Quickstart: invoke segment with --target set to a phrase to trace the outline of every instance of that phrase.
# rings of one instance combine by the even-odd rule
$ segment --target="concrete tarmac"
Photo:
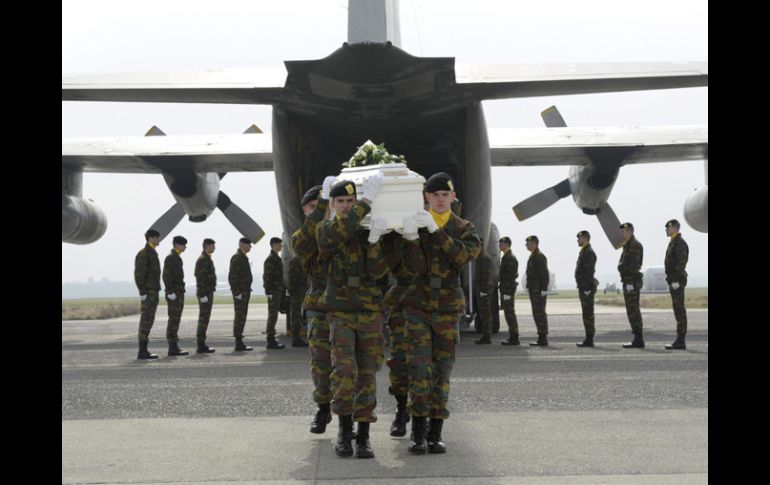
[[[504,330],[493,336],[494,345],[474,345],[475,332],[463,332],[452,377],[449,406],[451,415],[444,426],[445,455],[414,456],[407,452],[408,439],[388,436],[396,402],[388,393],[387,365],[378,372],[378,422],[372,425],[371,438],[375,459],[339,458],[332,452],[337,430],[336,416],[322,436],[307,432],[315,410],[306,348],[291,348],[289,338],[278,336],[288,348],[266,351],[264,329],[267,305],[251,304],[244,334],[253,352],[233,352],[231,305],[215,305],[207,340],[218,352],[202,356],[194,354],[197,307],[185,307],[180,330],[180,346],[192,354],[184,357],[166,357],[164,306],[160,308],[151,335],[150,349],[161,357],[155,361],[136,361],[138,315],[101,321],[62,321],[62,483],[281,483],[468,484],[700,484],[708,481],[708,310],[688,310],[689,326],[686,351],[663,350],[676,336],[672,311],[643,311],[646,349],[621,348],[632,337],[623,307],[597,307],[595,349],[579,349],[574,344],[584,338],[578,300],[549,300],[549,348],[528,347],[537,336],[529,305],[517,300],[522,347],[508,348],[498,343],[508,335]],[[286,329],[282,315],[277,329]]]

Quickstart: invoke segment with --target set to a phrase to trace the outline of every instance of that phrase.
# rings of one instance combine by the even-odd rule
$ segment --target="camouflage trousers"
[[[669,289],[672,300],[672,304],[675,317],[677,324],[677,334],[686,334],[687,328],[687,316],[685,306],[685,286],[681,285],[677,290],[672,289],[669,285]]]
[[[244,329],[248,311],[248,307],[250,296],[250,292],[243,292],[241,300],[233,298],[235,315],[234,317],[233,330],[233,336],[236,338],[243,338],[243,331]]]
[[[213,294],[203,295],[208,297],[208,301],[205,303],[200,302],[200,297],[198,298],[199,302],[199,314],[196,335],[197,342],[205,342],[207,330],[209,323],[213,302]]]
[[[584,325],[586,336],[591,336],[595,335],[595,325],[594,302],[596,290],[594,287],[588,295],[585,295],[583,290],[578,290],[579,297],[581,305],[583,323]]]
[[[640,292],[642,285],[642,280],[632,283],[634,289],[630,291],[627,290],[627,283],[622,283],[623,288],[623,292],[626,310],[630,325],[633,333],[640,333],[643,329],[643,324],[639,305],[640,301]]]
[[[304,298],[304,293],[296,296],[290,296],[290,308],[291,330],[293,336],[296,337],[302,335],[302,331],[306,326],[303,316],[302,305]]]
[[[506,322],[507,323],[510,335],[517,335],[519,334],[517,317],[515,311],[515,289],[510,295],[500,292],[501,306],[503,309]],[[507,295],[508,299],[505,299]]]
[[[376,390],[376,373],[381,368],[384,358],[382,327],[384,318],[382,313],[362,310],[357,312],[341,312],[331,311],[326,314],[330,329],[331,357],[332,369],[330,381],[333,396],[331,409],[336,415],[352,415],[355,422],[377,422],[375,410],[377,401]]]
[[[477,312],[477,317],[480,321],[480,327],[484,335],[490,336],[492,329],[492,317],[490,305],[490,297],[487,292],[483,297],[480,291],[477,295],[476,301],[478,305]]]
[[[544,336],[548,335],[548,323],[546,311],[547,296],[540,294],[540,290],[536,292],[530,291],[529,296],[531,304],[533,316],[537,330],[538,336],[543,335]]]
[[[331,359],[330,329],[325,313],[312,310],[306,310],[309,322],[308,337],[311,375],[314,386],[313,397],[314,402],[321,404],[326,404],[330,402],[332,397],[330,382],[330,376],[332,368]]]
[[[184,293],[176,293],[176,300],[171,300],[166,296],[168,319],[166,334],[167,342],[178,342],[178,332],[184,305]]]
[[[450,377],[455,360],[456,346],[459,341],[459,324],[460,314],[450,313],[425,312],[408,306],[404,311],[407,327],[409,383],[409,412],[411,416],[447,419],[449,415],[447,408],[450,386]]]
[[[392,396],[407,395],[409,390],[409,384],[407,360],[407,328],[406,321],[403,315],[403,307],[397,307],[390,314],[387,325],[389,330],[390,340],[390,356],[386,363],[389,368],[389,380],[390,384],[389,391]]]
[[[282,294],[283,290],[281,289],[272,292],[272,296],[268,298],[268,316],[266,326],[266,332],[268,337],[276,335],[276,327]]]
[[[145,299],[141,304],[141,313],[138,331],[138,340],[141,342],[149,342],[149,335],[154,322],[156,312],[159,301],[158,291],[148,291]]]

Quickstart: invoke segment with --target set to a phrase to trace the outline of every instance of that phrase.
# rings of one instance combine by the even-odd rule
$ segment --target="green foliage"
[[[343,163],[342,166],[348,168],[370,165],[377,165],[391,163],[407,163],[403,155],[392,155],[386,150],[383,143],[376,145],[370,140],[367,140],[347,162]]]

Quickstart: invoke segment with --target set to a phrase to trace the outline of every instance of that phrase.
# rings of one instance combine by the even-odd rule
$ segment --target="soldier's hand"
[[[591,293],[591,290],[585,290],[587,291],[583,291],[583,294],[587,296],[588,295]]]
[[[239,295],[235,295],[234,298],[238,300],[242,300],[242,294],[237,294]]]
[[[547,290],[541,290],[540,292],[541,296],[546,296],[547,294]]]
[[[680,284],[678,282],[675,282],[671,283],[671,288],[674,290],[676,290],[680,288]]]
[[[200,298],[200,302],[203,303],[207,303],[209,301],[207,296],[204,296]]]
[[[479,296],[484,297],[488,296],[487,295],[487,293],[481,292],[480,291]]]
[[[418,228],[417,223],[414,218],[414,216],[409,216],[411,217],[406,217],[403,221],[403,230],[396,230],[407,240],[412,241],[418,239]]]
[[[322,186],[322,190],[320,194],[319,193],[319,198],[328,200],[330,198],[330,194],[331,188],[337,178],[334,176],[327,176],[324,180]]]
[[[140,299],[143,303],[146,300],[147,296],[147,294],[143,294],[141,296],[140,294]]]
[[[171,293],[167,295],[167,298],[170,300],[175,301],[177,297],[175,293]]]
[[[384,177],[381,173],[377,173],[364,180],[362,188],[363,193],[360,198],[365,198],[373,202],[376,198],[382,186],[384,181]]]
[[[503,300],[506,301],[511,299],[511,295],[505,294],[503,294]]]
[[[289,291],[287,288],[285,291],[285,296],[290,296]]]
[[[269,302],[272,298],[272,295],[270,294],[266,294],[266,296]]]
[[[632,284],[626,284],[626,291],[629,292],[634,290],[634,285]]]
[[[387,228],[388,224],[387,219],[383,217],[376,217],[372,219],[371,226],[368,238],[368,242],[371,244],[375,244],[381,237],[381,236],[390,231]]]
[[[418,210],[414,217],[417,223],[418,227],[426,227],[429,232],[433,233],[437,231],[438,227],[432,216],[428,211],[422,209]]]

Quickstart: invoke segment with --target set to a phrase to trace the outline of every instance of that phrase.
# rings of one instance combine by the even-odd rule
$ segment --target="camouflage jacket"
[[[281,258],[272,249],[263,264],[263,287],[266,295],[279,295],[284,291],[283,274],[283,267]]]
[[[517,286],[516,280],[519,276],[518,271],[518,260],[509,248],[502,256],[501,261],[499,275],[499,287],[501,293],[511,295],[515,294]]]
[[[181,294],[185,294],[185,286],[184,279],[183,262],[179,254],[173,248],[170,253],[165,259],[162,275],[166,294],[176,293]]]
[[[590,244],[587,244],[580,249],[575,271],[575,278],[578,290],[587,291],[596,289],[598,282],[594,277],[597,258]]]
[[[406,268],[405,257],[407,253],[407,241],[399,234],[395,232],[391,232],[382,237],[381,242],[386,262],[395,279],[395,283],[387,291],[384,298],[384,304],[387,311],[392,312],[397,311],[400,307],[401,301],[413,279],[409,274]],[[414,251],[410,254],[413,256],[418,253]],[[419,246],[414,242],[415,249]]]
[[[289,277],[288,288],[290,296],[293,297],[304,295],[307,290],[307,275],[302,268],[300,257],[296,255],[289,261],[289,271],[288,275]]]
[[[157,252],[147,243],[144,248],[137,253],[135,260],[135,265],[134,276],[136,285],[140,295],[145,295],[149,291],[159,292],[160,288],[160,283],[161,273],[159,259]]]
[[[195,273],[197,288],[197,296],[200,297],[211,295],[216,291],[216,282],[217,280],[213,261],[210,255],[204,250],[196,261]]]
[[[465,298],[460,282],[460,272],[463,265],[479,256],[481,248],[481,242],[475,227],[472,223],[457,216],[453,213],[444,227],[431,234],[424,228],[419,229],[419,239],[415,241],[407,241],[405,260],[406,268],[409,274],[415,277],[414,283],[409,288],[402,301],[405,306],[429,312],[459,313],[465,309]]]
[[[292,236],[292,246],[295,253],[299,255],[302,269],[310,275],[311,283],[310,288],[307,292],[303,304],[305,309],[317,311],[326,311],[325,307],[318,302],[326,287],[328,262],[320,257],[317,241],[317,233],[325,216],[325,211],[329,204],[328,200],[319,198],[317,208],[307,215],[302,225]]]
[[[474,281],[474,290],[477,292],[485,293],[489,294],[492,290],[492,261],[485,251],[482,251],[476,261],[477,266]]]
[[[233,295],[237,295],[246,292],[251,292],[251,286],[253,279],[251,269],[247,255],[238,249],[231,259],[228,276],[229,284]]]
[[[665,257],[665,266],[666,280],[668,283],[677,282],[684,285],[686,283],[687,273],[685,269],[689,256],[689,249],[687,244],[681,236],[681,232],[670,238]]]
[[[527,280],[527,288],[530,293],[534,292],[547,291],[550,283],[550,277],[547,265],[547,258],[538,248],[530,254],[527,264],[526,274]]]
[[[362,201],[358,201],[347,214],[339,214],[331,221],[327,221],[322,224],[318,233],[318,242],[320,257],[329,260],[327,285],[321,301],[330,310],[349,312],[364,310],[382,312],[382,293],[376,281],[386,275],[388,270],[380,242],[370,245],[367,240],[369,231],[361,227],[360,222],[371,209],[369,205]]]
[[[642,279],[642,274],[640,271],[643,261],[643,245],[637,241],[633,235],[624,243],[619,263],[617,268],[619,272],[622,283],[633,284]]]

